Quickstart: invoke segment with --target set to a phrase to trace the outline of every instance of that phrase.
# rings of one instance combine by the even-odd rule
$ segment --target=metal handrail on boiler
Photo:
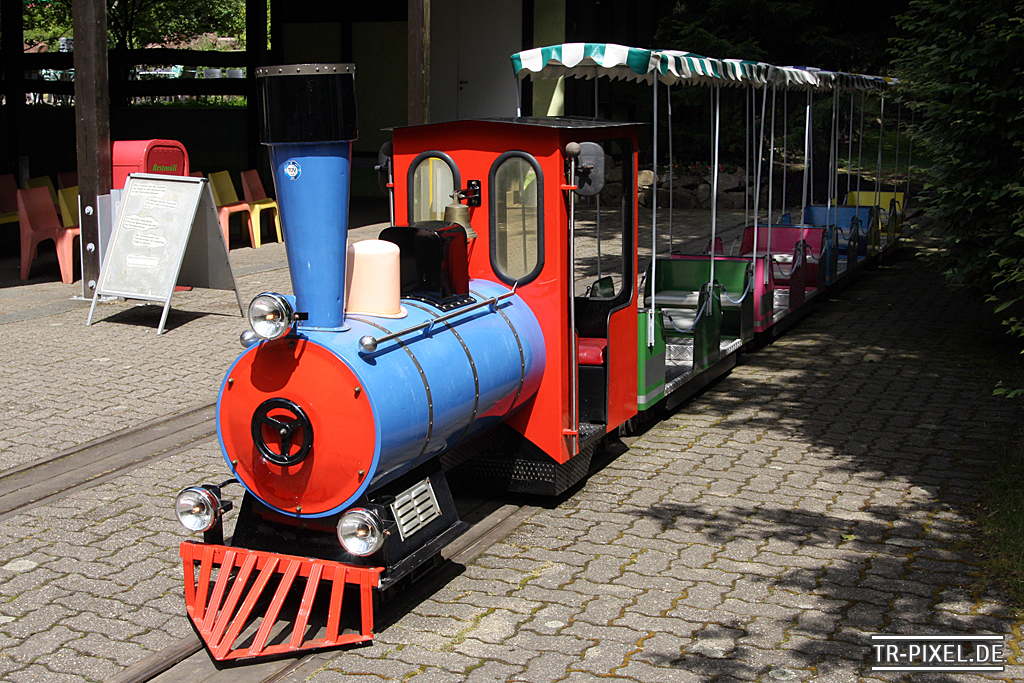
[[[369,335],[365,335],[358,340],[359,350],[364,353],[371,353],[377,350],[380,343],[389,341],[413,332],[430,327],[437,323],[446,321],[452,318],[485,306],[493,305],[500,301],[515,295],[518,284],[516,282],[510,292],[479,301],[466,307],[456,309],[432,319],[386,335],[379,338]]]

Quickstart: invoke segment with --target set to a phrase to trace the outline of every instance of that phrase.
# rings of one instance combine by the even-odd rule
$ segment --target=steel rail
[[[323,650],[295,658],[251,662],[245,665],[227,667],[218,671],[196,635],[191,635],[126,669],[107,683],[167,683],[187,680],[193,683],[279,683],[304,680],[343,650]],[[513,504],[502,505],[488,512],[486,499],[476,502],[470,514],[480,517],[467,532],[446,547],[441,554],[448,566],[468,564],[538,511],[539,507]],[[387,607],[390,618],[385,620],[385,624],[393,622],[408,610],[409,605],[420,601],[451,578],[444,572],[435,570],[435,580],[425,577]]]
[[[84,488],[94,486],[155,460],[170,456],[213,438],[215,433],[214,403],[187,409],[65,450],[48,457],[0,472],[0,520]]]

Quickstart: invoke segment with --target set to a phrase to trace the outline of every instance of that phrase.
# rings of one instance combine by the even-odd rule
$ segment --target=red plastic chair
[[[278,205],[276,201],[268,198],[257,170],[253,169],[241,172],[244,199],[250,203],[253,228],[253,247],[261,247],[261,217],[263,211],[271,211],[275,222],[277,238],[278,242],[283,242],[282,230]]]
[[[77,171],[71,171],[67,172],[62,172],[57,174],[57,189],[59,190],[78,186],[79,184]]]
[[[56,247],[62,282],[69,284],[74,281],[74,239],[80,232],[78,228],[63,228],[58,218],[47,187],[17,190],[17,197],[21,240],[21,265],[20,276],[21,280],[28,280],[31,262],[37,258],[37,248],[39,243],[47,239],[53,239]]]

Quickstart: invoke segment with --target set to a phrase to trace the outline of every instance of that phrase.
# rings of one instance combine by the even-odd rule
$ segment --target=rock
[[[745,179],[742,177],[738,177],[732,174],[724,173],[720,173],[719,176],[718,191],[721,192],[730,192],[729,191],[742,189],[745,183]]]
[[[692,209],[699,208],[699,203],[696,194],[693,190],[682,188],[677,188],[673,193],[673,209]]]
[[[727,193],[720,193],[718,196],[718,208],[723,209],[742,209],[745,207],[744,194],[741,192],[729,192]]]
[[[675,188],[683,188],[691,190],[696,189],[701,182],[700,177],[689,175],[682,175],[675,179],[673,184]]]
[[[700,207],[706,207],[710,206],[709,201],[710,203],[711,188],[709,184],[703,183],[696,188],[695,196]]]
[[[613,168],[609,169],[606,165],[605,176],[606,182],[621,182],[622,178],[622,172],[621,168]]]
[[[637,183],[639,188],[648,188],[654,185],[654,173],[650,170],[640,170],[637,176]]]
[[[652,187],[650,186],[638,188],[638,202],[641,207],[651,207]]]
[[[601,194],[602,207],[609,206],[615,206],[621,201],[622,193],[622,182],[606,182],[603,190]]]

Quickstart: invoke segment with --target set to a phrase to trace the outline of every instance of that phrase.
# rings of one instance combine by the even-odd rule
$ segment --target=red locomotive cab
[[[536,398],[505,426],[521,437],[517,454],[482,455],[465,464],[477,478],[508,469],[507,458],[534,463],[515,470],[534,472],[535,479],[495,483],[520,491],[556,494],[584,476],[595,445],[637,413],[636,214],[637,131],[635,125],[580,119],[540,118],[453,122],[394,130],[394,175],[396,220],[421,221],[443,219],[445,206],[457,200],[468,205],[471,226],[478,236],[469,249],[470,277],[497,281],[515,289],[539,319],[545,339],[546,371]],[[588,173],[587,165],[566,152],[571,143],[589,143],[600,152],[606,183],[599,193],[585,197],[577,194],[576,175]]]

